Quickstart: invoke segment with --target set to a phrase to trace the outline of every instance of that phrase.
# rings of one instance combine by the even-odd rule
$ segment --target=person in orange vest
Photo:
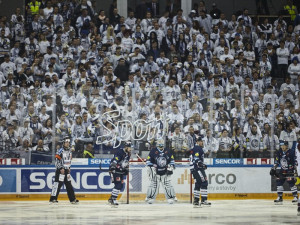
[[[291,21],[294,21],[296,17],[297,13],[298,15],[297,8],[295,5],[294,6],[292,0],[287,0],[287,4],[284,6],[284,10],[286,10],[289,14],[291,17]]]
[[[41,7],[41,2],[40,2],[36,0],[31,0],[30,4],[29,2],[28,4],[28,8],[26,9],[30,8],[31,14],[34,15],[38,14],[39,13],[40,5]]]

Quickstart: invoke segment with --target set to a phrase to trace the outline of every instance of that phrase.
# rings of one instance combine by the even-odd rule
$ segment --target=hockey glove
[[[207,168],[207,164],[206,166],[203,162],[199,161],[198,160],[197,165],[198,168],[206,170]]]
[[[175,169],[173,165],[168,165],[167,170],[167,175],[172,175],[173,173],[174,168]]]
[[[117,163],[114,161],[112,161],[109,168],[109,172],[114,173],[115,173],[116,167],[117,167]]]

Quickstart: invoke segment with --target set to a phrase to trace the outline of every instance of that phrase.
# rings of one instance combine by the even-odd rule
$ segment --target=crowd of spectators
[[[112,151],[114,145],[124,133],[120,121],[126,120],[132,123],[127,128],[139,133],[131,136],[145,136],[135,143],[137,149],[146,151],[155,144],[155,139],[159,136],[166,137],[167,144],[174,152],[177,160],[186,157],[189,149],[193,148],[197,136],[202,136],[205,154],[210,157],[270,157],[270,152],[279,149],[279,140],[288,140],[292,149],[299,134],[300,114],[300,51],[300,24],[288,23],[281,14],[271,24],[266,17],[262,22],[250,17],[247,9],[243,9],[241,14],[226,15],[214,4],[209,14],[203,1],[185,17],[179,6],[174,14],[175,5],[168,5],[167,10],[159,16],[159,6],[156,0],[139,4],[136,12],[129,10],[127,19],[119,15],[115,0],[108,14],[105,10],[95,11],[95,1],[55,0],[43,1],[31,0],[27,6],[24,17],[19,7],[11,17],[0,16],[0,134],[0,151],[8,157],[24,157],[29,160],[27,156],[34,151],[46,154],[52,154],[52,149],[56,149],[64,136],[69,135],[72,140],[72,148],[75,157],[92,157],[93,151]],[[97,136],[103,136],[98,141],[102,141],[104,145],[97,145]],[[139,120],[141,124],[133,127],[134,122]]]

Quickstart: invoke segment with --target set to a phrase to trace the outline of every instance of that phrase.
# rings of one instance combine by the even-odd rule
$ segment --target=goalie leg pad
[[[153,178],[154,180],[154,178],[156,175],[156,173],[155,168],[151,167],[148,166],[147,168],[147,172],[150,182]]]
[[[151,181],[151,182],[147,190],[147,197],[148,201],[150,199],[155,199],[157,195],[159,187],[158,182],[158,175],[155,175]]]
[[[170,177],[166,175],[162,175],[164,176],[161,176],[162,184],[165,191],[165,195],[167,200],[172,199],[176,198],[175,197],[175,192],[174,188],[171,183],[171,179],[167,177]]]

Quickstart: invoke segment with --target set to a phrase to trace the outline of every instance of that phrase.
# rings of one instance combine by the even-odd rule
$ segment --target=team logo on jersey
[[[127,168],[129,165],[129,161],[125,159],[125,161],[124,159],[121,163],[121,167],[123,168]]]
[[[257,139],[255,139],[251,141],[251,146],[254,146],[252,147],[257,148],[259,145],[259,143]]]
[[[157,160],[157,165],[160,167],[165,167],[167,164],[167,159],[164,157],[158,157]]]
[[[286,159],[284,158],[283,157],[280,161],[281,168],[283,169],[287,169],[288,167],[288,163]]]

